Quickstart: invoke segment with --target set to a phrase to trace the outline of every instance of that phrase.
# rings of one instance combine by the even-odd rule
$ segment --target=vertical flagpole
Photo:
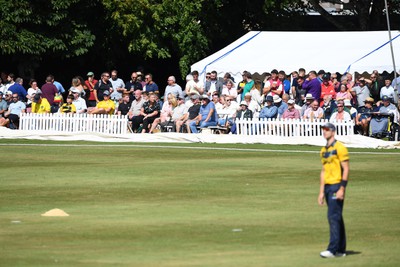
[[[394,74],[394,82],[395,96],[394,102],[397,103],[399,97],[397,91],[398,91],[397,84],[397,80],[396,82],[397,76],[396,67],[392,41],[390,24],[388,7],[387,0],[383,0],[385,1],[385,7],[387,23],[389,37],[391,52],[393,66]]]

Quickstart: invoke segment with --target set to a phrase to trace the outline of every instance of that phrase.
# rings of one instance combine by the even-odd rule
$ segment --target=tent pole
[[[394,87],[395,92],[394,101],[396,103],[398,103],[398,99],[399,97],[397,91],[398,91],[397,84],[397,80],[396,82],[397,76],[396,67],[394,54],[392,42],[391,32],[389,14],[387,0],[383,0],[385,1],[385,10],[387,22],[388,31],[390,44],[392,60],[393,64],[394,74],[394,82],[395,80]]]

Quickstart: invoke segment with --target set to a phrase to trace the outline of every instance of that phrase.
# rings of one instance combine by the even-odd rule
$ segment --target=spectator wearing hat
[[[324,115],[324,113],[323,109],[319,106],[319,104],[317,100],[314,100],[311,104],[309,108],[304,112],[303,119],[307,119],[311,120],[318,119],[322,119]]]
[[[136,132],[140,126],[140,125],[143,121],[143,117],[145,117],[141,115],[141,110],[145,101],[142,95],[142,91],[137,89],[134,93],[135,100],[132,101],[130,109],[128,113],[128,117],[132,122],[132,128],[133,132]]]
[[[98,80],[95,79],[94,74],[93,72],[88,72],[87,75],[87,80],[85,80],[84,85],[85,94],[87,101],[87,107],[95,107],[97,103],[96,104],[96,100],[94,88]]]
[[[172,93],[175,97],[176,98],[183,93],[181,86],[176,83],[176,78],[173,76],[169,76],[167,82],[167,86],[166,86],[164,95],[164,99],[167,99],[168,95]]]
[[[181,117],[175,121],[175,128],[176,132],[181,132],[181,128],[184,123],[186,126],[187,132],[190,133],[190,126],[189,126],[192,121],[194,121],[199,114],[201,105],[200,104],[200,99],[199,95],[195,94],[194,94],[190,96],[190,97],[192,104],[187,110],[187,112]],[[185,104],[186,108],[189,105]]]
[[[8,90],[8,92],[7,90],[3,97],[6,102],[8,106],[12,103],[12,94],[13,94],[12,92]]]
[[[385,82],[385,86],[382,87],[380,91],[380,99],[383,99],[383,96],[387,96],[390,100],[392,103],[396,103],[394,101],[395,97],[395,93],[394,89],[391,85],[391,81],[389,77],[386,77],[384,81]]]
[[[201,105],[200,109],[199,114],[195,119],[194,121],[190,122],[189,126],[192,133],[198,133],[197,126],[200,126],[200,128],[206,128],[210,126],[216,126],[217,124],[218,116],[216,110],[215,104],[211,101],[209,100],[208,96],[204,94],[204,95],[201,96]]]
[[[303,117],[306,110],[310,107],[312,102],[315,100],[313,96],[311,96],[313,95],[309,93],[307,94],[306,94],[305,98],[305,102],[301,109],[301,112],[300,110],[301,117]]]
[[[96,104],[103,100],[104,92],[107,91],[110,93],[113,89],[112,83],[110,81],[110,74],[107,72],[103,72],[101,76],[101,79],[95,84],[94,89],[94,95],[96,99]]]
[[[103,100],[97,103],[96,107],[91,111],[90,110],[90,114],[106,114],[113,115],[115,111],[115,103],[110,98],[110,92],[108,91],[104,91],[103,94]]]
[[[240,108],[236,113],[234,117],[237,119],[244,120],[244,119],[248,120],[252,120],[253,118],[253,113],[249,108],[248,110],[248,105],[246,101],[242,101],[240,104]],[[237,132],[237,126],[235,122],[232,125],[231,129],[231,133],[234,134],[238,133]]]
[[[24,87],[23,86],[23,79],[18,77],[18,78],[15,79],[15,83],[11,86],[10,86],[8,90],[12,92],[13,94],[17,93],[19,97],[20,101],[24,102],[26,101],[26,97],[27,93]]]
[[[59,112],[62,113],[76,113],[76,108],[74,104],[73,105],[74,97],[73,95],[68,95],[65,103],[59,108]]]
[[[329,74],[325,74],[322,76],[321,91],[321,101],[320,105],[322,108],[324,96],[327,95],[331,95],[332,100],[333,99],[336,99],[336,92],[333,84],[330,80],[330,76]]]
[[[9,106],[8,109],[9,110],[4,113],[4,118],[0,117],[0,126],[4,126],[9,127],[11,122],[13,124],[15,128],[19,128],[19,120],[21,113],[25,113],[26,106],[23,102],[19,100],[19,95],[15,92],[12,96],[12,101]]]
[[[131,80],[125,83],[125,89],[124,93],[128,93],[130,98],[130,101],[128,102],[132,102],[135,98],[135,91],[138,90],[142,91],[143,90],[143,86],[142,85],[138,80],[138,76],[136,72],[133,72],[131,75]]]
[[[122,97],[122,93],[124,93],[125,89],[125,84],[122,79],[121,80],[118,76],[118,71],[116,70],[112,70],[111,73],[111,77],[110,81],[112,85],[113,90],[110,96],[111,100],[113,100],[116,105],[118,104],[118,102]]]
[[[158,103],[157,100],[156,94],[150,92],[149,96],[149,100],[143,104],[141,111],[141,115],[143,116],[143,124],[142,133],[144,133],[149,132],[149,128],[154,121],[156,119],[160,116],[160,112],[161,108]]]
[[[345,109],[344,110],[349,113],[352,119],[355,119],[357,116],[357,109],[353,107],[351,101],[349,99],[345,99],[344,101],[343,99]]]
[[[318,103],[321,98],[321,82],[318,80],[317,75],[315,71],[310,71],[308,77],[304,82],[302,86],[303,89],[305,89],[307,94],[310,94],[315,98],[313,99],[318,101]]]
[[[391,97],[390,99],[387,95],[383,95],[381,103],[379,103],[379,112],[382,113],[391,113],[397,111],[397,107],[393,104],[391,102]]]
[[[364,102],[363,106],[358,108],[357,111],[356,124],[360,129],[362,135],[368,136],[369,134],[369,126],[372,116],[372,114],[379,111],[379,107],[375,106],[374,103],[374,99],[370,97],[368,97]]]
[[[278,109],[274,104],[274,100],[272,96],[270,95],[269,94],[266,98],[265,102],[266,104],[261,110],[259,116],[260,119],[272,119],[277,118],[278,114]]]
[[[274,104],[278,109],[278,114],[277,118],[281,118],[283,114],[288,107],[287,103],[281,100],[283,99],[278,96],[280,95],[274,95],[273,98]]]
[[[41,97],[46,99],[50,105],[53,105],[54,99],[54,97],[58,94],[58,90],[56,86],[53,84],[54,78],[52,75],[48,75],[46,78],[46,82],[41,88]]]
[[[357,106],[360,107],[364,106],[364,102],[369,96],[370,98],[370,92],[367,86],[366,85],[365,79],[362,78],[362,76],[359,80],[359,84],[351,89],[351,92],[353,96],[356,100]]]
[[[81,94],[79,90],[75,88],[74,88],[70,90],[70,93],[74,98],[72,103],[74,104],[76,111],[76,113],[80,114],[85,113],[88,109],[86,103],[86,102],[81,96]]]
[[[4,117],[4,115],[6,112],[8,108],[8,104],[7,103],[3,98],[3,92],[0,92],[0,118],[3,117]]]
[[[267,95],[271,94],[272,96],[276,94],[277,94],[280,96],[281,96],[283,91],[283,86],[282,82],[279,78],[279,74],[277,70],[275,69],[274,68],[271,72],[271,77],[265,82],[263,90],[263,95]]]
[[[43,98],[41,93],[36,93],[33,100],[32,105],[31,112],[34,113],[42,114],[45,113],[50,113],[51,109],[51,105],[50,104],[46,98]]]
[[[217,72],[216,71],[212,71],[210,75],[210,80],[208,81],[206,81],[205,87],[205,91],[208,96],[210,96],[216,91],[219,93],[217,94],[221,94],[223,88],[223,84],[222,82],[218,80]]]
[[[351,117],[349,113],[344,110],[345,106],[344,107],[344,102],[343,100],[339,100],[337,103],[337,111],[332,114],[329,120],[329,122],[334,123],[348,121],[352,120],[351,119]]]
[[[288,101],[288,107],[284,112],[282,116],[283,119],[300,119],[300,112],[295,107],[295,100],[291,99],[289,100]]]

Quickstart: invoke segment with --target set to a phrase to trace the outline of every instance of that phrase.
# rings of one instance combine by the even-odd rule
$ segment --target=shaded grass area
[[[1,147],[0,228],[0,266],[7,266],[223,266],[371,266],[397,266],[400,261],[400,222],[399,169],[394,167],[400,159],[393,155],[351,154],[351,173],[344,214],[347,229],[349,257],[329,260],[319,258],[319,252],[325,249],[328,241],[328,225],[326,219],[326,207],[317,206],[319,163],[318,153],[294,153],[146,148],[130,147],[106,147],[99,144],[92,147],[51,147],[13,146]],[[319,151],[318,147],[248,145],[220,146],[216,147],[312,150]],[[54,208],[61,208],[72,216],[64,218],[41,217],[40,214]],[[42,142],[17,140],[16,143],[32,144]],[[71,144],[95,144],[88,142],[71,142]]]

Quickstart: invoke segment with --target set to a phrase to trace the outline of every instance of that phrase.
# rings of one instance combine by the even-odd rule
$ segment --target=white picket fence
[[[40,131],[54,131],[70,133],[79,133],[81,132],[110,134],[117,135],[126,134],[128,129],[128,121],[127,116],[107,115],[75,114],[67,113],[42,114],[29,113],[22,113],[20,119],[20,123],[19,130]]]
[[[286,137],[297,136],[322,136],[323,134],[321,126],[325,124],[329,120],[315,120],[293,119],[267,119],[269,120],[255,119],[249,120],[245,119],[241,120],[236,120],[237,130],[238,135],[254,135],[277,136]],[[337,135],[354,135],[354,122],[352,121],[336,122],[335,124],[337,129]]]

